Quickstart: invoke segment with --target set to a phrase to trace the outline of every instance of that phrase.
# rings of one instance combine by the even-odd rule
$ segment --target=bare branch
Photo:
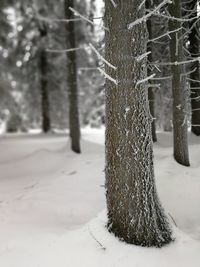
[[[116,67],[106,60],[97,50],[90,42],[89,45],[90,47],[100,59],[101,60],[107,65],[115,70],[118,68]]]

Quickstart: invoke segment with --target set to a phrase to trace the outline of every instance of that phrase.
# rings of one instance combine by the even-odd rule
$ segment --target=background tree
[[[190,70],[191,72],[189,81],[191,92],[191,129],[194,134],[198,136],[200,135],[200,71],[199,62],[198,60],[191,63]],[[189,41],[189,45],[188,49],[190,54],[189,59],[193,59],[199,57],[200,55],[200,41],[199,43],[200,38],[199,27],[200,27],[198,13],[197,8],[198,10],[198,5],[197,1],[193,0],[185,4],[186,9],[189,14],[190,21],[189,22],[189,35],[188,37]]]
[[[155,112],[155,95],[153,85],[154,85],[152,81],[150,81],[150,84],[148,90],[148,95],[150,111],[152,118],[153,118],[152,123],[152,136],[153,142],[157,142],[156,129]],[[150,18],[147,22],[148,36],[151,41],[152,38],[152,18]],[[147,48],[149,53],[148,57],[148,61],[151,63],[153,62],[152,49],[152,44],[150,41]],[[150,8],[151,6],[151,5],[150,1],[147,1],[146,4],[146,8]],[[148,75],[149,77],[151,73],[151,69],[149,66],[148,68]]]
[[[187,106],[187,91],[186,84],[185,67],[183,63],[184,59],[183,46],[183,41],[182,37],[183,31],[181,30],[182,26],[182,22],[181,21],[182,17],[181,6],[181,1],[175,0],[173,3],[169,4],[169,12],[171,16],[178,19],[169,19],[169,30],[174,32],[171,33],[170,48],[172,67],[171,65],[172,75],[172,82],[173,104],[173,126],[174,148],[174,157],[177,162],[185,166],[189,166],[188,139],[188,128],[187,113],[188,115]],[[179,64],[175,64],[176,61]]]
[[[69,123],[71,142],[71,147],[74,152],[79,153],[81,152],[80,143],[80,124],[79,120],[78,101],[78,87],[77,78],[76,51],[72,51],[67,53],[67,82],[68,86],[69,104]],[[73,20],[66,23],[66,48],[68,49],[72,49],[76,48],[75,25],[73,19],[74,21],[74,14],[70,9],[70,8],[74,8],[74,1],[72,0],[65,0],[64,4],[65,12],[65,18],[68,20]]]
[[[105,37],[106,47],[106,60],[110,63],[106,68],[106,77],[108,78],[106,82],[106,192],[108,212],[108,228],[117,236],[129,243],[144,246],[154,246],[161,247],[171,241],[171,232],[159,201],[156,190],[154,179],[152,152],[151,123],[148,100],[147,83],[147,56],[145,56],[147,48],[147,33],[146,26],[144,22],[133,25],[132,22],[145,15],[145,8],[141,1],[135,0],[122,1],[118,0],[115,5],[110,1],[105,1],[105,26],[110,28]]]

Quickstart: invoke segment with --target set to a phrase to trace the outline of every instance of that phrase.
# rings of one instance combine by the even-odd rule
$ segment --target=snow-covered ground
[[[80,156],[70,152],[68,138],[63,135],[54,135],[4,136],[0,138],[0,146],[1,150],[0,159],[0,267],[129,267],[200,267],[200,138],[190,136],[191,168],[182,167],[173,161],[172,154],[172,135],[160,133],[158,142],[155,146],[155,168],[157,185],[160,197],[171,221],[176,239],[172,244],[161,249],[149,248],[143,248],[119,242],[114,236],[108,233],[105,227],[106,221],[105,207],[104,184],[104,139],[103,130],[94,130],[84,129],[83,133],[82,148],[83,152]]]

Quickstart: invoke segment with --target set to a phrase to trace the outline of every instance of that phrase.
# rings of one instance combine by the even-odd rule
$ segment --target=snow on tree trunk
[[[137,10],[142,1],[136,0],[129,0],[123,1],[117,0],[115,8],[111,1],[106,1],[105,6],[105,26],[110,28],[105,37],[106,45],[106,59],[118,69],[106,67],[106,73],[117,81],[112,83],[111,79],[107,79],[106,84],[106,191],[108,215],[108,229],[121,239],[129,243],[144,246],[153,246],[160,247],[168,243],[172,240],[169,226],[158,198],[154,178],[151,127],[152,122],[149,109],[147,82],[140,82],[147,77],[147,59],[145,56],[141,61],[137,58],[147,51],[147,32],[145,23],[136,24],[132,29],[128,29],[127,25],[139,17],[144,16],[144,5],[138,12]]]
[[[72,151],[79,153],[81,152],[80,143],[80,125],[79,121],[78,100],[78,93],[77,78],[76,55],[76,51],[72,51],[67,53],[67,84],[68,88],[69,104],[69,123],[70,127],[71,147]],[[66,49],[71,49],[76,47],[75,34],[75,27],[74,20],[70,22],[66,23]],[[65,0],[64,6],[65,10],[65,15],[66,19],[71,20],[69,19],[74,19],[74,13],[68,8],[70,7],[74,8],[74,1],[72,0]]]
[[[51,129],[50,114],[49,100],[48,83],[48,76],[47,78],[48,72],[48,67],[47,54],[45,50],[45,43],[47,35],[47,32],[46,25],[43,24],[39,29],[40,35],[42,40],[41,41],[41,47],[39,53],[39,67],[41,79],[40,85],[41,103],[42,123],[42,128],[43,132],[47,133]]]
[[[173,126],[174,148],[174,157],[177,162],[185,166],[190,166],[189,160],[188,143],[188,133],[187,110],[187,99],[186,78],[184,74],[185,68],[183,64],[175,64],[171,66],[172,72],[172,84],[173,106]],[[171,62],[179,62],[183,61],[184,56],[183,51],[183,46],[182,31],[178,31],[171,34],[170,44]],[[180,0],[175,0],[174,3],[169,5],[169,14],[173,17],[181,18],[181,4]],[[182,27],[182,22],[175,20],[169,20],[169,30],[172,31]]]
[[[200,65],[199,61],[196,61],[191,64],[191,69],[192,73],[190,74],[191,100],[192,117],[191,122],[192,126],[191,130],[195,135],[200,136],[200,83],[200,69],[199,65]],[[189,34],[189,50],[192,57],[198,57],[200,53],[200,49],[199,34],[199,27],[198,29],[199,23],[196,22],[199,18],[197,15],[197,1],[192,0],[194,1],[188,3],[187,5],[188,9],[190,13],[190,18],[194,18],[189,24],[189,28],[191,28],[191,30]],[[193,12],[192,12],[189,10],[193,10]]]

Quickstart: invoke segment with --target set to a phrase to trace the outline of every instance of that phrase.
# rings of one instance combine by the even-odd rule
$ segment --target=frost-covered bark
[[[187,111],[187,99],[186,78],[184,74],[184,64],[179,65],[173,64],[171,70],[172,68],[172,83],[173,105],[173,126],[174,148],[174,157],[177,162],[185,166],[190,166],[189,160],[188,143],[188,134]],[[183,61],[184,56],[183,51],[183,46],[182,31],[178,31],[171,34],[170,46],[171,60],[173,62],[179,62]],[[172,17],[181,18],[181,0],[174,0],[174,2],[169,5],[169,12]],[[182,22],[175,20],[169,20],[169,30],[172,31],[182,27]]]
[[[192,126],[191,129],[194,134],[198,136],[200,136],[200,87],[200,65],[199,61],[195,61],[191,66],[192,73],[190,74],[191,100],[191,107],[192,113],[191,122]],[[197,15],[197,1],[192,0],[194,1],[190,1],[187,5],[188,9],[190,13],[190,18],[194,18],[189,24],[189,28],[191,28],[191,30],[189,34],[189,49],[190,53],[193,58],[200,56],[200,34],[199,29],[200,25],[198,22],[199,18]],[[193,12],[192,12],[189,10],[193,10]]]
[[[109,32],[106,32],[105,40],[106,42],[106,59],[116,67],[116,70],[107,66],[105,70],[108,75],[117,81],[117,85],[107,78],[106,84],[106,191],[108,214],[108,229],[121,239],[129,243],[144,246],[155,246],[160,247],[172,241],[170,229],[157,195],[154,178],[151,129],[151,123],[148,99],[148,95],[147,82],[139,82],[147,77],[147,57],[143,57],[142,61],[137,58],[147,51],[147,32],[145,23],[141,23],[128,30],[127,25],[139,17],[144,16],[144,5],[139,12],[137,10],[142,1],[136,0],[129,0],[123,1],[119,0],[115,2],[117,5],[116,9],[110,1],[106,1],[105,20],[105,26],[109,28]]]
[[[77,78],[76,55],[76,51],[72,51],[72,52],[67,53],[67,83],[68,87],[69,103],[69,123],[70,127],[71,147],[73,152],[79,153],[81,152],[80,143],[80,125],[79,121],[78,100],[78,93]],[[71,49],[76,47],[75,34],[75,25],[73,20],[72,22],[66,23],[66,39],[67,49]],[[69,8],[69,7],[73,8],[74,6],[74,1],[72,0],[65,0],[64,6],[65,10],[65,15],[66,19],[71,20],[69,19],[74,19],[74,14]]]

